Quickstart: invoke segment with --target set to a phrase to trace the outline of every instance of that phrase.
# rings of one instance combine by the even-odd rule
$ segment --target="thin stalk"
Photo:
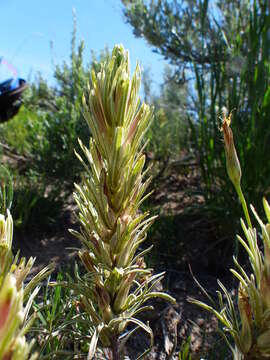
[[[118,337],[116,336],[112,339],[111,343],[112,355],[112,360],[121,360],[119,350],[118,341]]]
[[[245,216],[247,222],[250,229],[251,228],[252,230],[252,225],[249,214],[248,209],[245,198],[242,191],[241,187],[240,185],[235,187],[241,203]]]

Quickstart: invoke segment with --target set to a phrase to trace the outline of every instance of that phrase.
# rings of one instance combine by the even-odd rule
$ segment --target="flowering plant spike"
[[[92,135],[88,148],[79,141],[86,160],[77,154],[86,171],[86,175],[83,177],[81,185],[75,185],[76,189],[74,196],[79,208],[80,232],[71,231],[83,243],[83,249],[79,252],[79,256],[87,271],[85,278],[74,287],[81,296],[81,306],[88,315],[94,330],[89,350],[88,359],[93,358],[97,344],[111,348],[114,359],[120,359],[120,353],[126,337],[119,338],[129,324],[141,328],[149,334],[152,345],[153,338],[151,329],[137,318],[137,313],[152,308],[143,304],[150,299],[158,296],[173,302],[173,298],[166,294],[155,290],[155,284],[162,279],[164,274],[153,275],[151,270],[146,267],[143,257],[152,247],[141,251],[140,246],[146,238],[147,232],[156,216],[149,217],[149,212],[139,212],[139,207],[148,195],[144,195],[150,179],[145,179],[147,170],[144,171],[145,159],[142,143],[144,135],[151,123],[153,109],[139,100],[140,70],[138,64],[131,79],[128,52],[121,45],[114,47],[110,60],[103,63],[98,73],[92,72],[92,82],[83,101],[83,111]],[[129,336],[127,331],[124,335]]]
[[[0,213],[0,359],[22,360],[29,359],[30,352],[33,342],[29,344],[25,341],[24,333],[25,333],[27,329],[24,325],[25,324],[27,315],[23,306],[24,294],[22,283],[25,277],[29,272],[33,263],[33,259],[30,259],[28,263],[25,266],[24,262],[17,265],[17,260],[13,261],[13,258],[11,250],[13,226],[12,218],[8,210],[6,217]],[[30,306],[32,300],[30,300],[26,308]],[[31,359],[37,358],[36,355],[32,355]]]
[[[200,306],[213,313],[217,318],[223,327],[222,333],[233,353],[234,360],[243,360],[270,359],[270,207],[266,199],[262,199],[267,220],[265,225],[251,205],[252,212],[256,219],[261,230],[260,238],[263,243],[263,254],[258,244],[258,238],[256,229],[252,226],[245,200],[240,187],[240,177],[231,174],[241,174],[240,164],[237,158],[236,152],[233,145],[232,130],[229,128],[230,122],[225,116],[223,125],[225,146],[227,161],[227,165],[228,173],[235,187],[241,201],[246,219],[247,224],[241,219],[241,224],[245,237],[245,239],[237,235],[238,240],[248,254],[252,272],[249,276],[246,271],[234,257],[235,269],[230,270],[239,282],[237,302],[237,307],[234,303],[231,295],[221,282],[217,281],[222,291],[217,291],[219,301],[218,308],[215,304],[214,300],[202,289],[210,301],[214,305],[211,306],[197,300],[191,299],[192,302]],[[234,347],[230,342],[228,335],[229,333],[234,342]]]
[[[13,220],[8,208],[11,204],[11,198],[12,190],[8,189],[13,183],[8,184],[2,181],[0,185],[1,203],[1,208],[7,215],[0,214],[0,360],[32,360],[37,359],[38,354],[31,354],[31,349],[35,341],[26,342],[25,335],[34,320],[34,316],[28,316],[29,311],[34,298],[40,288],[35,285],[49,274],[53,270],[51,266],[45,268],[31,280],[24,289],[23,282],[33,266],[34,259],[30,258],[27,263],[23,257],[19,262],[17,254],[14,258],[12,252],[13,228]],[[1,173],[0,178],[3,180],[6,173]],[[4,167],[0,167],[1,172]]]

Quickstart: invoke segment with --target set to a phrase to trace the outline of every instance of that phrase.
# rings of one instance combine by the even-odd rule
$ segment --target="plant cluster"
[[[111,359],[118,360],[123,358],[127,341],[137,329],[144,330],[150,337],[149,349],[143,349],[138,359],[145,357],[154,342],[151,328],[141,320],[140,313],[152,309],[151,300],[157,297],[174,302],[169,295],[155,289],[165,274],[156,274],[146,265],[144,257],[152,249],[145,246],[146,234],[156,218],[147,211],[142,211],[143,202],[150,196],[145,192],[150,183],[145,152],[154,153],[153,157],[160,167],[181,151],[181,142],[186,141],[187,129],[179,109],[185,109],[184,117],[189,118],[193,147],[199,158],[205,198],[212,210],[230,210],[232,193],[228,186],[230,180],[233,184],[247,220],[241,222],[245,238],[238,236],[238,241],[249,256],[251,274],[234,258],[236,269],[231,270],[239,285],[236,306],[230,292],[219,281],[218,307],[210,296],[211,305],[194,300],[192,301],[213,313],[221,323],[223,334],[236,360],[265,359],[270,357],[269,339],[270,335],[270,205],[263,199],[267,223],[251,208],[261,230],[259,236],[251,221],[242,188],[242,184],[248,199],[255,198],[255,204],[267,185],[269,165],[264,155],[268,147],[269,134],[267,122],[270,108],[268,82],[269,68],[269,10],[264,2],[237,2],[236,9],[247,17],[236,15],[229,17],[232,2],[218,1],[216,7],[223,12],[220,21],[213,21],[209,13],[208,1],[192,1],[181,8],[177,3],[163,0],[149,2],[124,0],[125,14],[139,35],[143,35],[176,65],[180,63],[184,66],[173,74],[168,70],[160,98],[152,97],[145,77],[145,98],[155,103],[157,125],[146,134],[153,117],[153,109],[139,99],[139,90],[141,77],[139,65],[131,77],[128,53],[122,46],[116,46],[110,57],[106,50],[101,57],[106,61],[98,62],[93,54],[92,63],[85,68],[83,64],[83,42],[75,50],[76,28],[73,32],[71,62],[55,69],[57,87],[51,88],[41,78],[37,86],[33,85],[26,96],[25,104],[17,118],[2,126],[3,148],[13,156],[20,168],[15,174],[15,198],[13,212],[17,226],[45,221],[47,215],[56,221],[58,211],[76,181],[74,197],[79,210],[78,219],[80,230],[71,230],[83,246],[78,253],[82,267],[75,266],[75,278],[58,276],[52,290],[46,289],[34,306],[43,327],[37,344],[27,341],[25,335],[36,318],[31,306],[39,288],[38,283],[52,270],[49,266],[24,286],[24,282],[32,267],[34,259],[25,260],[11,254],[13,221],[10,212],[12,194],[11,181],[5,169],[0,168],[0,359],[26,359],[83,356],[88,352],[88,359],[93,359],[99,349]],[[227,116],[225,112],[222,127],[226,153],[222,152],[217,114],[225,104],[238,110]],[[191,359],[189,341],[180,348],[179,359]],[[233,118],[238,142],[239,162],[230,125]],[[178,85],[186,82],[185,75],[193,73],[193,88]],[[193,106],[186,110],[187,89]],[[222,160],[226,160],[228,181],[224,175]],[[190,25],[187,14],[191,15],[196,27]],[[179,22],[179,14],[185,15],[183,23]],[[257,242],[262,238],[263,252]],[[180,129],[184,132],[183,138],[178,137]],[[240,162],[245,174],[243,181]],[[88,142],[87,125],[91,136]],[[79,161],[73,155],[74,148]],[[147,147],[147,136],[151,143]],[[16,153],[9,151],[16,147]]]
[[[231,114],[228,119],[224,114],[223,126],[226,162],[228,175],[236,190],[243,208],[247,224],[241,219],[241,224],[245,237],[245,239],[237,235],[237,240],[243,247],[248,255],[251,268],[251,275],[248,275],[244,267],[239,264],[238,260],[234,256],[234,262],[237,270],[231,269],[232,274],[239,282],[237,301],[236,307],[231,295],[222,283],[218,281],[221,291],[217,291],[218,297],[218,310],[213,299],[202,289],[213,305],[211,306],[196,300],[190,300],[194,303],[204,308],[214,314],[222,325],[222,333],[227,343],[231,350],[235,360],[264,359],[269,359],[270,355],[270,287],[270,206],[264,197],[263,202],[264,208],[268,223],[264,224],[253,207],[251,209],[261,229],[260,239],[262,239],[263,245],[263,254],[260,248],[256,229],[252,225],[245,199],[241,189],[241,169],[235,148],[233,138],[233,134],[230,126]],[[233,340],[231,345],[228,333]],[[223,294],[225,298],[224,302]]]
[[[33,352],[31,356],[31,350],[34,344],[34,339],[29,344],[26,340],[25,335],[29,330],[34,320],[34,314],[31,314],[31,309],[32,303],[39,290],[38,283],[50,273],[51,267],[45,268],[38,274],[24,287],[24,281],[31,269],[35,260],[31,257],[27,262],[25,258],[19,259],[19,253],[14,257],[12,253],[13,227],[13,220],[8,208],[5,206],[10,206],[11,200],[11,190],[9,186],[9,176],[5,168],[1,167],[1,203],[0,226],[0,359],[9,360],[33,360],[38,358],[38,354]]]

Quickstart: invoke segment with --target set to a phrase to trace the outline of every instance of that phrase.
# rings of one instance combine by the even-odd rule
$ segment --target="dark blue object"
[[[27,85],[26,86],[26,81],[18,77],[16,69],[4,59],[0,57],[0,119],[0,123],[8,120],[18,113],[21,103],[21,98],[22,92],[26,89]]]

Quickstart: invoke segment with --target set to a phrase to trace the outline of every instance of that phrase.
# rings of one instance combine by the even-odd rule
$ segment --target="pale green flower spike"
[[[18,257],[13,258],[12,251],[13,225],[12,216],[7,209],[7,218],[0,213],[0,360],[33,360],[38,358],[37,354],[30,354],[34,342],[27,343],[25,339],[25,335],[35,317],[28,317],[28,313],[33,300],[39,289],[36,284],[50,273],[53,267],[48,267],[43,270],[29,282],[25,289],[23,289],[23,282],[30,271],[34,261],[33,257],[26,263],[24,257],[17,265]],[[33,293],[29,296],[32,289]]]
[[[268,223],[265,225],[251,205],[251,209],[261,229],[261,233],[259,237],[263,242],[264,251],[261,253],[257,240],[257,233],[256,229],[252,227],[245,200],[240,186],[241,170],[233,142],[232,132],[229,127],[230,123],[230,119],[225,118],[223,126],[228,174],[236,189],[243,207],[247,224],[241,219],[241,225],[246,239],[239,236],[236,237],[248,254],[252,272],[249,276],[244,269],[238,262],[236,258],[233,259],[237,269],[230,269],[234,276],[239,280],[238,299],[238,306],[236,307],[230,294],[223,285],[218,281],[220,287],[223,292],[217,291],[219,303],[217,307],[212,299],[202,287],[202,289],[214,306],[210,306],[202,302],[192,299],[190,301],[200,306],[213,313],[217,318],[223,327],[222,333],[233,354],[234,360],[241,360],[270,359],[270,207],[266,199],[263,199],[264,208]],[[234,340],[234,345],[230,343],[230,338]]]
[[[2,214],[0,214],[0,282],[6,273],[9,269],[12,261],[12,253],[11,246],[12,248],[13,228],[13,223],[12,218],[9,212],[9,210],[7,210],[7,218]]]
[[[82,282],[72,286],[81,296],[81,307],[89,315],[94,331],[89,350],[88,359],[92,359],[98,345],[112,348],[114,359],[121,359],[120,352],[130,332],[125,333],[126,336],[119,338],[129,324],[142,328],[150,337],[152,346],[153,338],[151,329],[135,317],[139,312],[150,309],[150,306],[144,306],[145,301],[158,296],[173,302],[175,301],[167,294],[155,291],[155,284],[162,279],[164,274],[152,275],[152,270],[146,267],[142,256],[152,248],[140,252],[140,246],[146,238],[147,231],[156,217],[150,217],[148,212],[142,213],[138,211],[141,204],[148,195],[144,195],[150,180],[145,178],[147,170],[143,170],[145,163],[142,144],[143,138],[151,122],[153,110],[139,100],[140,70],[138,64],[131,79],[128,52],[121,45],[114,47],[111,59],[102,65],[100,72],[92,72],[92,82],[87,95],[83,100],[83,111],[92,135],[88,148],[80,142],[85,161],[77,154],[87,172],[80,185],[75,185],[76,189],[74,196],[80,210],[79,217],[81,228],[80,232],[71,231],[83,243],[83,249],[78,253],[88,273]]]
[[[28,359],[32,344],[27,344],[24,335],[21,331],[21,326],[24,320],[23,295],[23,289],[18,290],[16,284],[16,280],[13,274],[7,274],[3,283],[2,284],[0,292],[0,312],[1,316],[0,323],[0,359],[10,359],[15,360]]]

